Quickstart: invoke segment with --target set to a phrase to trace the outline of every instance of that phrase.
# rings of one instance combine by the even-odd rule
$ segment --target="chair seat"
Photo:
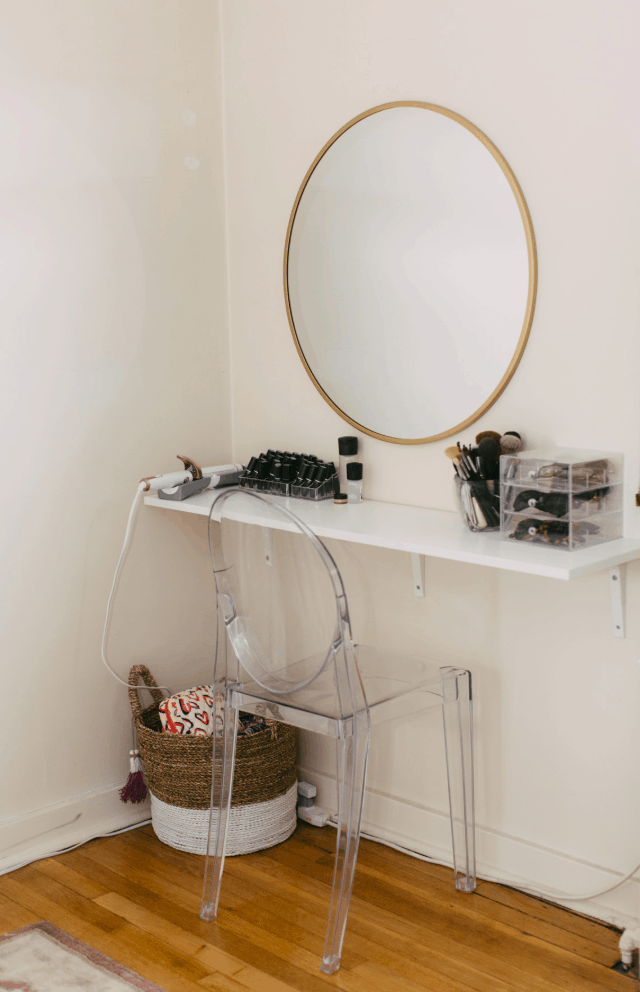
[[[442,679],[440,665],[421,658],[411,657],[364,645],[356,645],[355,650],[366,699],[373,718],[377,707],[394,700],[410,703],[413,708],[423,708],[430,703],[425,694],[432,695],[432,705],[442,701]],[[330,666],[307,687],[292,693],[277,694],[265,689],[252,679],[243,680],[235,687],[243,701],[241,708],[247,703],[249,711],[262,713],[287,722],[291,719],[290,708],[331,720],[339,720],[341,716],[340,705],[336,689],[334,666]],[[308,658],[304,661],[287,667],[287,676],[294,680],[298,678],[298,671],[307,670]],[[258,699],[266,704],[263,709],[252,701]],[[343,710],[342,719],[348,719],[352,714]],[[305,718],[302,724],[295,721],[295,725],[310,726]]]

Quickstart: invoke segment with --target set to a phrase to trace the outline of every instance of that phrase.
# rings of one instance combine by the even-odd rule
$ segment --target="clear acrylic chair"
[[[235,489],[221,492],[211,510],[220,513],[220,532],[210,542],[216,585],[220,627],[227,632],[233,651],[226,652],[226,638],[219,635],[214,684],[225,696],[223,736],[215,739],[210,825],[201,916],[205,920],[216,918],[225,856],[225,842],[233,783],[238,710],[254,713],[336,739],[337,747],[338,806],[336,855],[322,970],[330,975],[339,967],[358,850],[371,722],[414,712],[436,702],[442,707],[451,818],[455,887],[468,893],[476,889],[475,866],[471,682],[470,672],[353,644],[346,596],[339,570],[325,545],[279,500],[251,491]],[[220,773],[215,775],[216,751]]]

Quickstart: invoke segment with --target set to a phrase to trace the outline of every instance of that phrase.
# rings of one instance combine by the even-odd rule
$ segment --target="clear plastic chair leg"
[[[440,669],[442,678],[444,732],[450,804],[455,887],[461,891],[472,892],[476,887],[475,834],[473,749],[471,674],[467,671],[450,667],[444,667]]]
[[[234,775],[238,711],[235,705],[235,694],[233,690],[226,690],[225,699],[222,739],[214,737],[213,743],[211,804],[202,901],[200,915],[202,919],[211,920],[217,916],[218,906],[225,856],[227,830]],[[216,782],[215,765],[216,751],[221,758],[220,782]]]
[[[338,755],[337,782],[338,786],[338,809],[337,840],[330,908],[324,951],[320,971],[331,975],[339,968],[358,851],[368,754],[369,738],[369,725],[368,714],[364,713],[353,719],[353,735],[337,741]]]

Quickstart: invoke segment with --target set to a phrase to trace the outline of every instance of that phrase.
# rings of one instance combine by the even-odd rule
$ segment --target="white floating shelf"
[[[640,540],[622,538],[593,547],[572,552],[524,544],[513,540],[500,540],[500,533],[474,534],[468,531],[456,513],[367,500],[358,505],[337,505],[331,500],[314,503],[297,498],[269,497],[291,510],[319,537],[347,541],[408,552],[412,554],[452,560],[552,578],[568,580],[607,568],[615,568],[640,557]],[[173,512],[191,513],[208,516],[211,504],[220,491],[204,491],[181,502],[159,500],[156,494],[145,496],[145,504]],[[415,595],[421,595],[420,576],[414,566],[414,582],[418,582]],[[259,513],[251,514],[253,522],[259,522]]]

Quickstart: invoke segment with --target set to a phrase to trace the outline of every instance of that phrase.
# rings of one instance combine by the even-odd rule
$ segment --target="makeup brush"
[[[454,469],[459,477],[466,478],[466,475],[463,474],[461,470],[462,467],[461,462],[461,454],[457,447],[451,445],[444,450],[445,456],[452,461]]]
[[[503,454],[514,454],[522,448],[522,438],[516,431],[508,431],[499,438],[500,452]]]
[[[468,481],[471,498],[476,510],[476,515],[483,518],[485,522],[483,526],[497,526],[499,523],[499,515],[496,508],[493,504],[493,499],[492,495],[489,491],[486,482],[482,479]]]
[[[492,431],[482,431],[476,435],[476,444],[478,445],[483,440],[490,438],[499,443],[501,436],[498,432]]]
[[[465,482],[462,487],[462,491],[461,495],[468,515],[476,527],[481,530],[486,529],[488,525],[488,521],[481,506],[481,500],[476,497],[475,490],[477,483],[471,482]]]
[[[500,452],[500,448],[497,441],[493,438],[485,438],[478,444],[478,455],[480,459],[482,474],[485,479],[494,479],[498,478],[498,460]]]
[[[476,480],[481,478],[479,467],[474,456],[471,448],[467,446],[462,446],[462,463],[467,470],[470,479]]]

